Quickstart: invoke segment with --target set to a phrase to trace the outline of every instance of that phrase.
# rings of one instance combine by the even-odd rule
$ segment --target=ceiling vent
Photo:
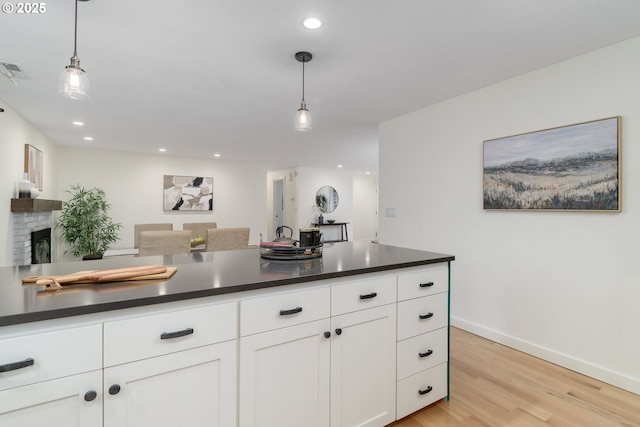
[[[0,73],[10,80],[14,85],[18,85],[18,79],[30,79],[30,77],[21,65],[4,62],[0,62]]]

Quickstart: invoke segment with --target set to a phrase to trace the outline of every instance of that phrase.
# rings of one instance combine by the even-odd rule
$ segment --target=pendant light
[[[77,26],[78,4],[78,0],[75,0],[75,17],[74,40],[74,50],[70,65],[66,66],[61,76],[59,91],[60,94],[65,97],[76,100],[86,100],[90,98],[88,94],[89,86],[89,82],[84,70],[80,66],[80,62],[77,53]]]
[[[302,63],[302,99],[300,107],[297,112],[295,122],[294,129],[300,131],[307,131],[312,129],[312,123],[311,116],[309,112],[306,107],[306,103],[304,97],[304,64],[312,60],[312,54],[308,52],[297,52],[295,55],[296,60]]]

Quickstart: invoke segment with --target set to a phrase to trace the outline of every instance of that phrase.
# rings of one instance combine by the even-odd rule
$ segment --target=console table
[[[324,241],[328,243],[335,242],[348,241],[348,237],[347,224],[349,224],[349,222],[336,222],[330,223],[325,222],[321,223],[314,223],[313,226],[316,227],[337,226],[341,227],[340,234],[341,239],[331,240],[326,240]]]

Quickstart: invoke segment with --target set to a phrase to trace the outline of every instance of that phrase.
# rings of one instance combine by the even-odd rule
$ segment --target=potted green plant
[[[119,223],[114,223],[107,213],[111,207],[106,201],[104,189],[96,188],[87,189],[77,184],[65,191],[71,194],[71,199],[63,204],[61,214],[58,218],[57,223],[63,238],[71,247],[71,251],[76,258],[81,256],[85,259],[100,259],[111,244],[119,240],[117,231],[123,226]]]

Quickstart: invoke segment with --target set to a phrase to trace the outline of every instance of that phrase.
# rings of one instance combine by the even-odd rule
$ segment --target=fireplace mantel
[[[62,209],[62,201],[54,200],[39,199],[27,198],[11,198],[11,212],[42,212],[60,210]]]

